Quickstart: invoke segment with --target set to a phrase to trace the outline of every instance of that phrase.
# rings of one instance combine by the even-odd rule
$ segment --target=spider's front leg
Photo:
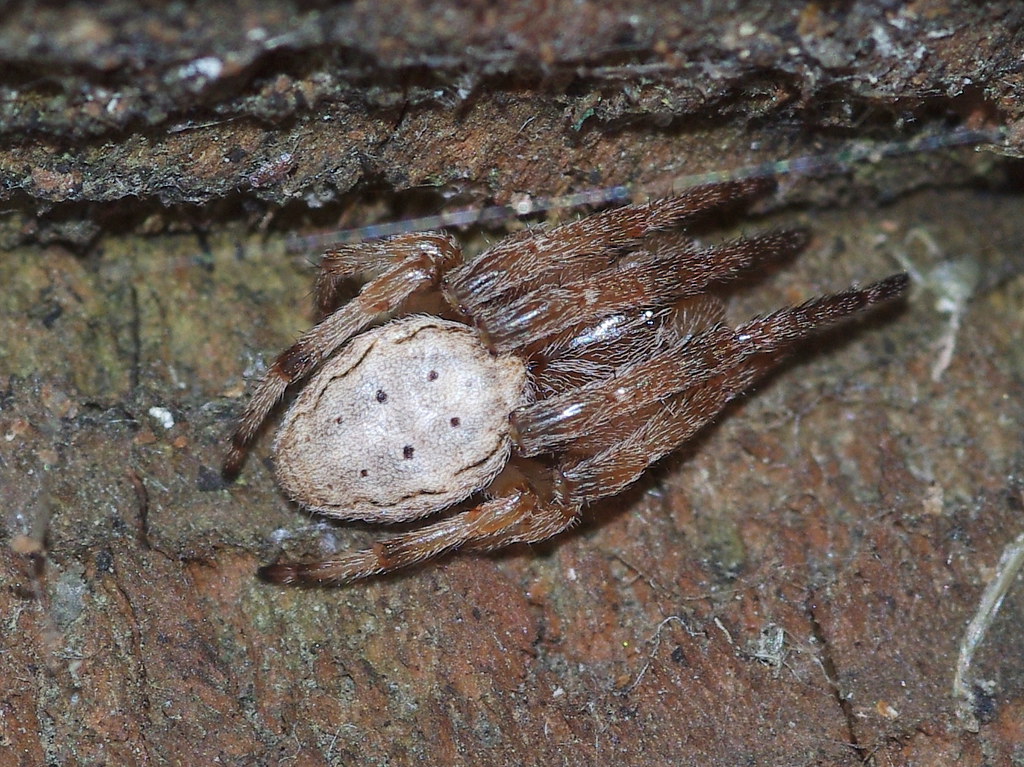
[[[468,316],[483,318],[487,304],[510,292],[525,293],[544,285],[561,282],[561,273],[571,273],[575,282],[603,268],[616,253],[635,247],[654,232],[667,230],[719,208],[753,198],[769,189],[772,183],[761,179],[744,180],[694,187],[678,195],[613,209],[549,229],[526,230],[497,243],[472,262],[449,276],[445,290],[451,304]]]
[[[653,462],[672,451],[715,419],[725,406],[773,368],[803,339],[869,306],[899,297],[905,292],[909,278],[901,273],[860,289],[853,289],[816,299],[748,321],[733,330],[719,325],[686,341],[680,348],[698,352],[690,358],[692,370],[675,370],[651,363],[673,358],[671,350],[631,367],[622,376],[579,391],[577,406],[556,408],[531,424],[537,428],[528,434],[525,421],[519,422],[516,441],[520,455],[534,452],[523,445],[542,446],[548,437],[572,456],[561,465],[571,500],[584,505],[602,497],[614,495],[636,480]],[[518,411],[513,417],[528,416],[536,408],[550,402],[546,400]]]
[[[344,343],[384,314],[397,308],[414,292],[437,284],[443,274],[461,261],[461,250],[455,239],[445,234],[403,234],[377,242],[335,248],[326,253],[315,292],[317,305],[322,309],[333,307],[339,284],[345,279],[365,271],[379,272],[351,301],[324,318],[277,358],[256,387],[231,440],[231,446],[223,465],[223,474],[228,480],[236,477],[260,428],[289,385],[305,377]]]
[[[485,502],[476,507],[415,530],[382,539],[369,548],[345,554],[335,559],[317,562],[295,563],[279,563],[262,568],[260,574],[267,580],[281,584],[320,583],[339,584],[392,571],[435,558],[458,548],[487,551],[520,542],[535,542],[552,536],[572,525],[578,517],[579,508],[542,503],[533,489],[522,486],[509,494]]]

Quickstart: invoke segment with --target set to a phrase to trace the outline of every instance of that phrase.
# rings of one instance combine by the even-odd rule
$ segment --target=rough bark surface
[[[18,4],[0,19],[0,442],[0,763],[20,765],[676,764],[1012,764],[1024,761],[1024,588],[1018,579],[975,657],[973,706],[963,710],[951,691],[959,644],[1004,548],[1023,531],[1024,219],[1021,213],[1022,75],[1024,8],[1018,2],[814,3],[526,3],[498,11],[479,3],[207,3],[154,11],[115,1],[61,5]],[[257,582],[255,568],[279,555],[364,545],[380,531],[312,520],[283,500],[265,463],[267,438],[237,484],[226,487],[216,471],[250,379],[309,323],[310,252],[295,253],[289,237],[484,204],[503,204],[616,185],[659,194],[683,176],[948,132],[953,125],[1006,130],[1001,148],[946,150],[858,164],[811,163],[820,174],[789,173],[742,230],[804,224],[815,234],[806,255],[741,287],[730,308],[738,318],[911,266],[916,286],[906,306],[824,338],[626,494],[597,506],[581,529],[544,545],[488,557],[463,557],[343,589],[281,589]],[[469,248],[522,224],[506,221],[464,232]]]

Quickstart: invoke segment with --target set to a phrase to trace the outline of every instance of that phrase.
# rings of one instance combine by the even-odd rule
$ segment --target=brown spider
[[[323,319],[280,356],[259,383],[237,429],[224,465],[225,477],[235,478],[262,424],[289,386],[319,369],[288,410],[274,444],[277,480],[291,499],[316,512],[338,518],[388,523],[421,518],[470,499],[469,507],[440,520],[329,561],[274,564],[261,570],[274,582],[343,582],[393,570],[457,549],[486,550],[547,539],[575,524],[588,503],[623,491],[653,463],[690,438],[769,370],[796,344],[819,329],[868,306],[903,294],[909,281],[904,274],[771,313],[731,328],[723,322],[722,305],[706,291],[761,261],[792,255],[806,244],[804,231],[784,230],[704,248],[669,230],[708,211],[763,192],[765,182],[743,181],[695,188],[679,196],[611,210],[548,230],[528,229],[507,238],[465,264],[457,242],[445,233],[410,234],[326,251],[314,292]],[[352,301],[339,302],[341,283],[364,274],[372,275]]]

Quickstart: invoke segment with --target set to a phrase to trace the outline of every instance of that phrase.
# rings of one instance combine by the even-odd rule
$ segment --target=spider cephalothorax
[[[444,234],[409,234],[327,251],[314,292],[324,318],[276,360],[256,389],[234,437],[224,474],[235,477],[263,422],[289,386],[314,372],[287,412],[274,445],[277,480],[296,502],[328,516],[382,522],[416,519],[464,503],[466,507],[421,528],[380,540],[373,548],[321,562],[276,564],[263,569],[270,580],[340,582],[396,569],[459,548],[486,550],[548,538],[574,524],[589,502],[620,492],[657,460],[693,436],[800,341],[828,324],[905,292],[907,276],[898,274],[869,286],[822,297],[729,328],[720,304],[707,290],[760,262],[791,255],[806,243],[802,230],[784,230],[704,248],[671,230],[712,209],[758,194],[765,184],[747,181],[694,188],[679,196],[611,210],[548,230],[532,229],[512,235],[465,264],[456,240]],[[373,275],[353,300],[338,305],[340,283],[365,272]],[[436,314],[409,314],[412,296],[434,293]]]

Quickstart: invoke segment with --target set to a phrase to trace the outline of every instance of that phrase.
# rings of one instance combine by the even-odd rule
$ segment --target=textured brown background
[[[0,761],[3,765],[402,764],[1018,764],[1024,761],[1024,589],[1018,579],[976,658],[975,734],[958,715],[951,685],[958,644],[1004,546],[1024,529],[1022,423],[1024,252],[1021,176],[1023,15],[1019,2],[813,3],[555,3],[501,9],[470,3],[212,3],[152,13],[129,3],[11,6],[0,20],[0,534]],[[945,131],[954,125],[1008,129],[1002,150],[961,149],[868,163],[821,177],[792,174],[740,229],[805,224],[815,232],[807,254],[735,294],[736,318],[913,265],[918,279],[907,306],[823,339],[627,494],[599,506],[580,530],[544,545],[490,557],[458,557],[402,575],[341,589],[293,590],[259,584],[254,569],[279,555],[364,544],[376,531],[312,521],[280,498],[259,449],[237,485],[224,487],[216,470],[249,379],[308,323],[309,257],[288,247],[291,236],[628,182],[657,193],[673,177]],[[468,248],[480,247],[517,223],[464,231]],[[942,339],[956,339],[950,365],[934,380]]]

